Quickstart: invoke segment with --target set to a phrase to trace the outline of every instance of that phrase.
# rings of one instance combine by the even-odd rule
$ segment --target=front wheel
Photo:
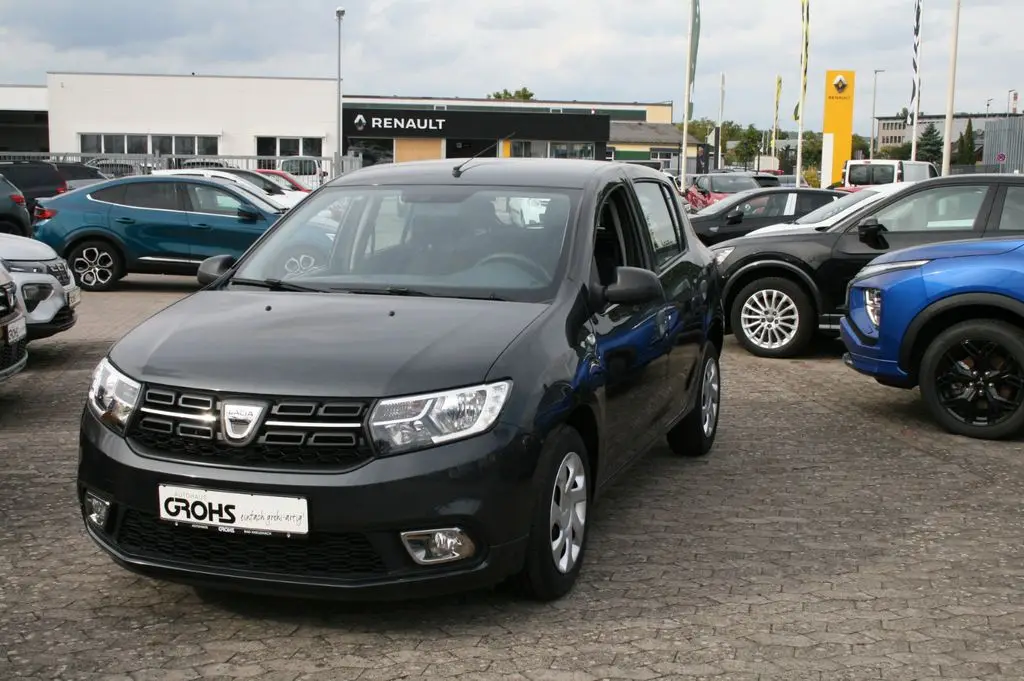
[[[922,357],[919,373],[919,383],[923,400],[935,420],[944,428],[952,433],[979,439],[1001,439],[1017,435],[1024,427],[1024,332],[1014,325],[998,320],[972,320],[957,324],[942,332],[929,344]]]
[[[741,345],[749,352],[757,356],[771,358],[787,358],[799,355],[807,348],[817,328],[813,303],[805,291],[792,280],[776,277],[767,277],[750,283],[741,290],[733,302],[730,321],[733,333]]]
[[[75,246],[68,255],[67,259],[77,282],[82,289],[88,291],[109,291],[125,274],[124,262],[119,249],[109,242],[102,240],[90,240]]]
[[[561,427],[549,436],[542,459],[549,468],[534,511],[525,565],[517,579],[520,587],[526,596],[542,601],[551,601],[562,597],[572,589],[582,568],[587,538],[587,526],[591,484],[590,460],[585,444],[577,431],[569,427]]]

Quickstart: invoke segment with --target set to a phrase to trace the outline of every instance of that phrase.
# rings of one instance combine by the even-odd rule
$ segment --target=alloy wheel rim
[[[564,457],[558,468],[552,492],[549,521],[549,536],[553,560],[557,569],[564,574],[570,572],[579,561],[584,539],[587,507],[587,482],[584,466],[581,458],[576,452],[571,452]]]
[[[702,426],[705,437],[710,437],[716,429],[719,410],[720,388],[719,374],[716,361],[712,358],[706,365],[702,382],[701,405]]]
[[[795,338],[800,322],[799,312],[794,301],[784,292],[774,289],[764,289],[755,292],[745,301],[741,310],[741,325],[748,340],[760,349],[773,350],[786,346]]]
[[[82,250],[74,259],[72,263],[73,270],[79,283],[87,287],[107,285],[114,277],[114,257],[108,252],[96,247],[89,247]]]
[[[285,275],[289,277],[304,274],[315,268],[317,264],[315,256],[305,253],[301,253],[287,257],[283,264]]]
[[[935,373],[935,384],[938,400],[943,409],[956,420],[967,425],[982,427],[990,427],[998,425],[1013,417],[1024,405],[1024,366],[1009,350],[997,342],[965,339],[947,349],[941,358]]]

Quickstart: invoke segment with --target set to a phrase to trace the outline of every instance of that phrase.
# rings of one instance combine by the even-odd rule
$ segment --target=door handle
[[[201,229],[211,229],[212,227],[213,226],[207,223],[196,223],[195,222],[194,227]]]
[[[120,218],[115,218],[115,222],[123,224],[134,224],[135,220],[131,218],[127,217],[118,217]]]

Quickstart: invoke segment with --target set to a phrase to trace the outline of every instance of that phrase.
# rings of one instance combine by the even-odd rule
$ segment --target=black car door
[[[643,219],[642,224],[645,233],[641,236],[649,252],[653,270],[658,274],[666,295],[666,301],[659,311],[659,324],[664,325],[665,351],[668,361],[668,375],[663,398],[669,402],[660,424],[664,427],[678,416],[680,409],[688,402],[686,388],[700,358],[704,311],[699,290],[702,268],[685,239],[682,212],[669,187],[663,182],[645,177],[637,177],[632,180],[633,192]]]
[[[602,479],[612,476],[648,447],[667,411],[666,399],[663,394],[668,381],[669,317],[666,303],[659,301],[634,305],[610,304],[593,314],[590,323],[601,372],[604,376],[604,394],[608,464]],[[599,195],[596,217],[593,266],[591,281],[592,286],[606,286],[614,282],[617,266],[650,267],[646,245],[641,239],[640,217],[624,176],[606,185]]]
[[[994,183],[982,181],[966,181],[961,183],[948,183],[927,185],[897,196],[896,200],[880,202],[852,220],[840,224],[837,229],[842,231],[833,249],[832,258],[822,269],[818,280],[825,288],[824,292],[834,308],[845,302],[846,286],[859,270],[876,257],[888,251],[932,243],[981,237],[991,209],[996,188]],[[883,228],[877,239],[864,239],[859,233],[858,225],[872,218]],[[836,310],[821,311],[828,315]]]

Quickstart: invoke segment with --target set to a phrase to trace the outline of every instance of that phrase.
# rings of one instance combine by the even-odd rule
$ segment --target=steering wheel
[[[541,265],[521,255],[514,253],[496,253],[485,257],[477,262],[474,266],[475,268],[493,261],[503,261],[510,262],[516,265],[534,275],[540,274],[539,279],[543,281],[549,281],[552,277]]]

